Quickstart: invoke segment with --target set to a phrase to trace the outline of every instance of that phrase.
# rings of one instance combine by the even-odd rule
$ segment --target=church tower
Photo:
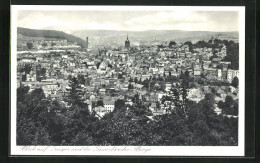
[[[212,36],[211,40],[211,44],[214,44],[214,37]]]
[[[127,38],[125,42],[125,48],[129,50],[130,48],[130,42],[128,38],[128,34],[127,33]]]

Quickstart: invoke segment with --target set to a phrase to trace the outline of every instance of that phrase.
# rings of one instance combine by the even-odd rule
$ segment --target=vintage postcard
[[[245,106],[245,7],[220,7],[131,6],[41,6],[11,5],[11,116],[10,155],[58,155],[141,156],[244,156]]]

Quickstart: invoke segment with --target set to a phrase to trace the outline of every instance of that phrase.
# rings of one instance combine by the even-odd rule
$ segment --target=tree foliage
[[[176,42],[174,41],[170,41],[169,46],[171,48],[176,45]]]
[[[33,44],[31,42],[27,42],[26,44],[28,49],[31,50],[33,48]]]
[[[184,73],[179,85],[174,86],[171,91],[170,95],[164,96],[161,101],[168,110],[166,114],[154,116],[152,120],[148,117],[152,114],[147,104],[141,99],[141,94],[136,94],[132,100],[134,105],[126,107],[125,102],[122,98],[115,102],[115,108],[113,112],[108,113],[100,119],[96,118],[94,113],[90,114],[85,103],[81,99],[81,94],[78,89],[78,78],[72,77],[69,84],[71,88],[66,101],[71,105],[66,107],[59,102],[46,97],[42,89],[36,89],[30,92],[28,87],[21,87],[17,89],[17,144],[20,145],[113,145],[146,146],[157,146],[178,145],[185,146],[189,145],[212,146],[218,146],[237,145],[238,141],[238,122],[236,118],[228,118],[222,115],[218,115],[214,112],[215,106],[215,95],[211,93],[206,94],[204,99],[197,103],[187,99],[185,90],[189,89],[189,82],[184,82],[191,79],[188,73]],[[223,114],[227,114],[238,115],[238,102],[234,101],[232,97],[227,96],[225,102],[219,103],[219,107],[223,109]],[[102,100],[97,104],[101,106]]]
[[[26,64],[24,65],[17,70],[22,73],[23,72],[26,74],[30,74],[30,73],[32,70],[32,65],[28,64]]]
[[[237,88],[239,83],[239,79],[235,76],[232,81],[231,84],[233,87]]]
[[[239,68],[239,44],[237,43],[232,42],[234,41],[228,41],[230,42],[226,42],[226,50],[227,56],[225,56],[223,60],[226,61],[232,62],[231,63],[230,68],[233,69],[238,70]]]

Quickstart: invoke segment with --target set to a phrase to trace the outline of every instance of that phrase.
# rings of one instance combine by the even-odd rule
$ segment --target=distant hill
[[[83,47],[85,47],[86,43],[83,39],[77,37],[66,33],[61,31],[51,30],[41,30],[31,29],[19,27],[17,29],[18,36],[17,34],[17,39],[20,40],[50,40],[65,39],[70,42],[75,42],[79,45]]]
[[[85,30],[81,31],[76,31],[71,33],[71,34],[81,38],[83,39],[87,37],[91,40],[91,38],[96,39],[101,39],[105,41],[110,41],[108,40],[117,41],[123,41],[126,39],[126,35],[128,34],[130,41],[147,40],[145,41],[159,40],[163,40],[168,41],[173,40],[177,42],[182,42],[189,41],[196,42],[202,40],[206,40],[204,41],[210,40],[212,36],[215,37],[219,37],[219,39],[233,40],[233,41],[237,42],[239,38],[238,37],[238,32],[222,32],[200,31],[193,31],[171,30],[158,30],[136,31],[126,31],[106,30]]]
[[[122,42],[122,46],[128,33],[129,39],[132,43],[135,41],[149,41],[158,40],[169,41],[173,40],[176,42],[183,43],[186,41],[191,41],[194,43],[198,41],[203,40],[208,41],[212,36],[216,38],[217,37],[222,40],[232,40],[238,43],[239,37],[238,32],[222,32],[200,31],[193,31],[171,30],[158,30],[136,31],[127,31],[105,30],[87,30],[75,31],[70,34],[61,31],[53,30],[40,30],[18,27],[17,31],[18,33],[17,40],[46,40],[65,39],[71,42],[77,42],[79,46],[86,47],[85,37],[89,37],[90,44],[92,41],[99,42],[108,42],[113,41],[118,42]]]

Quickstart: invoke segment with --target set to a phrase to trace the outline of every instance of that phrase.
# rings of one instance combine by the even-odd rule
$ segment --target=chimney
[[[86,47],[88,50],[88,37],[86,37]]]

